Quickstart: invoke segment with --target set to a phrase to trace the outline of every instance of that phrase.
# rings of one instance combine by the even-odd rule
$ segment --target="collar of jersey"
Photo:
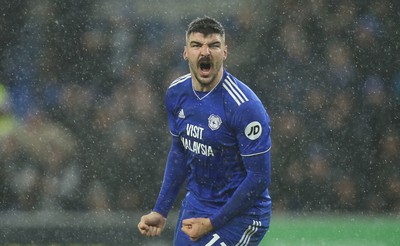
[[[200,100],[204,99],[206,97],[210,94],[218,87],[222,80],[223,81],[225,79],[226,75],[226,71],[224,69],[223,75],[220,81],[218,82],[214,88],[207,93],[202,96],[198,96],[200,95],[198,93],[200,92],[195,91],[194,87],[192,85],[192,89],[196,97]]]

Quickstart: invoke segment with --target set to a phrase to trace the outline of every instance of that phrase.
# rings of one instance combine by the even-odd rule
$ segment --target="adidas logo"
[[[179,112],[178,117],[184,119],[185,117],[184,111],[182,108]]]

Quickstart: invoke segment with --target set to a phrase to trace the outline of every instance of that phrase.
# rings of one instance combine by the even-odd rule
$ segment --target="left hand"
[[[198,240],[200,238],[211,231],[213,227],[209,218],[190,218],[182,221],[182,226],[181,230],[190,237],[191,240],[194,241]]]

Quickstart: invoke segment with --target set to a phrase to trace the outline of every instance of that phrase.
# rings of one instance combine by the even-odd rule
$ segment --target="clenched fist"
[[[182,226],[181,230],[186,234],[189,236],[192,241],[196,241],[197,240],[208,233],[213,229],[210,219],[206,218],[190,218],[182,221]]]
[[[164,217],[160,214],[156,212],[152,212],[148,214],[143,216],[142,216],[140,221],[138,225],[138,228],[141,234],[147,236],[153,237],[154,236],[159,236],[163,230],[165,226],[166,222],[166,218]]]

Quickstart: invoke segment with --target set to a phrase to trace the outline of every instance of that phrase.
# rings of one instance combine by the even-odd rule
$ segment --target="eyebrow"
[[[208,43],[208,45],[222,44],[223,43],[219,41],[216,41]],[[203,45],[203,43],[198,41],[194,41],[194,40],[190,42],[191,46],[193,44],[199,44]]]

